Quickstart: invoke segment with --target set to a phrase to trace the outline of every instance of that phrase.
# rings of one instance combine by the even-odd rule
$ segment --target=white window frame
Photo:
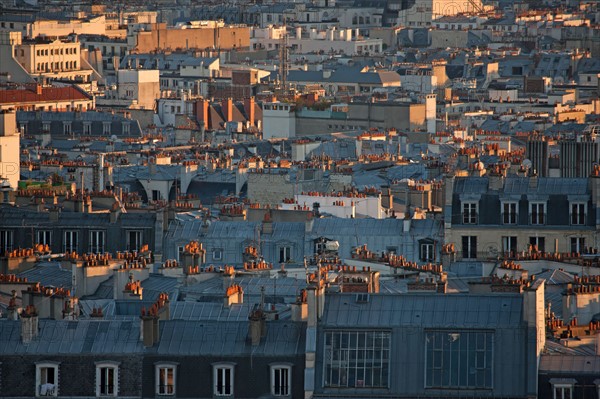
[[[478,224],[478,201],[463,201],[461,204],[461,210],[462,224]]]
[[[553,394],[553,398],[556,399],[572,399],[573,397],[573,384],[553,384],[552,388]],[[563,394],[565,394],[564,389],[565,389],[567,388],[569,389],[569,393],[568,397]],[[557,396],[557,390],[561,390],[561,394]]]
[[[70,122],[63,122],[63,134],[66,135],[71,135],[72,133],[72,123]]]
[[[213,395],[217,397],[234,397],[235,377],[235,363],[213,363]],[[225,369],[230,371],[230,383],[230,393],[219,393],[218,379],[219,373],[225,373]]]
[[[79,246],[79,231],[77,230],[66,230],[63,234],[63,252],[67,252],[67,250],[71,252],[78,252]],[[68,247],[67,244],[67,237],[69,237],[70,244]],[[75,245],[73,247],[73,241],[75,241]],[[74,237],[77,239],[73,240],[73,238]]]
[[[96,362],[96,378],[95,382],[96,392],[96,397],[118,397],[119,393],[119,370],[120,362],[112,361],[103,361],[101,362]],[[113,374],[113,380],[112,393],[102,393],[102,389],[101,382],[103,370],[112,370]]]
[[[0,230],[0,254],[1,256],[2,252],[9,251],[7,252],[12,251],[14,244],[14,233],[12,230],[2,229],[4,230]]]
[[[581,254],[585,252],[586,244],[586,242],[585,237],[577,236],[573,236],[569,238],[569,250],[572,252],[576,252]],[[573,243],[575,239],[575,251],[573,251]]]
[[[122,133],[126,135],[130,135],[131,127],[131,123],[129,122],[123,122],[122,127]]]
[[[221,248],[213,248],[212,251],[212,260],[215,261],[219,261],[223,260],[223,249]]]
[[[48,133],[50,133],[51,129],[51,122],[42,122],[42,131]]]
[[[39,244],[48,245],[50,246],[52,242],[52,231],[50,230],[38,230],[37,233],[37,239],[36,243]]]
[[[176,396],[177,374],[177,369],[178,363],[172,362],[161,362],[159,363],[155,363],[155,369],[156,395],[161,396]],[[162,377],[161,371],[164,370],[167,374],[170,370],[172,373],[172,381],[171,390],[169,393],[169,385],[165,384],[168,382],[168,376],[166,381],[161,381]]]
[[[530,202],[529,205],[530,225],[546,225],[547,209],[547,202]],[[534,207],[537,208],[537,212],[535,214],[538,219],[534,219]],[[543,207],[543,212],[539,212],[539,206]],[[539,220],[541,215],[541,221]]]
[[[36,397],[57,397],[59,388],[59,367],[60,363],[51,361],[46,361],[42,362],[36,363],[36,388],[35,386]],[[48,382],[42,380],[43,374],[43,369],[54,369],[54,383],[52,388],[48,386]],[[44,394],[42,394],[42,385],[46,385],[45,390]]]
[[[126,234],[127,234],[126,238],[127,250],[130,251],[139,251],[143,244],[143,232],[140,230],[126,230]],[[137,233],[138,237],[137,247],[132,247],[132,244],[130,239],[131,237],[131,233]]]
[[[434,250],[435,246],[434,243],[421,243],[420,246],[419,256],[420,260],[426,262],[430,262],[435,260],[435,254]]]
[[[103,122],[103,135],[110,135],[111,133],[111,122]]]
[[[91,230],[89,233],[89,251],[92,253],[105,253],[106,235],[106,230]]]
[[[87,121],[83,123],[83,134],[86,135],[91,135],[92,131],[92,123]]]
[[[570,202],[569,207],[569,221],[571,225],[584,225],[586,224],[587,212],[587,203],[585,202]],[[580,215],[579,210],[583,207],[584,214],[583,215],[583,222],[581,223],[577,219],[577,223],[573,223],[573,211],[575,206],[578,211],[576,215]]]
[[[518,247],[518,237],[516,236],[502,236],[502,249],[503,253],[515,253],[519,252]],[[514,238],[515,243],[515,247],[513,248],[511,243],[513,238]]]
[[[502,220],[502,224],[514,225],[518,223],[518,202],[514,201],[503,201],[501,210]]]
[[[278,397],[292,397],[292,365],[288,364],[273,364],[270,368],[270,373],[271,395]],[[282,377],[281,372],[288,373]],[[276,385],[277,379],[279,379],[279,386]],[[283,381],[286,384],[282,384]]]
[[[292,260],[292,246],[290,245],[280,245],[278,249],[278,258],[280,263],[286,263],[291,260]],[[283,252],[283,261],[282,258],[282,250]]]

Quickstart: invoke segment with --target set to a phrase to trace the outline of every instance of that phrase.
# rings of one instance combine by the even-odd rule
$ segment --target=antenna
[[[279,73],[280,89],[283,93],[287,93],[287,77],[289,65],[288,37],[286,21],[284,21],[283,29],[283,33],[280,38],[279,43],[279,56],[280,60]]]

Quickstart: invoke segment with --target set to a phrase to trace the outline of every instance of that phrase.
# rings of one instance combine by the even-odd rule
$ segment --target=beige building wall
[[[256,203],[274,205],[278,205],[286,198],[293,198],[294,194],[294,185],[289,182],[289,175],[248,173],[248,198],[251,202]]]
[[[217,48],[223,50],[250,48],[250,28],[244,26],[206,27],[187,29],[167,28],[165,24],[154,24],[152,31],[137,32],[137,42],[135,46],[136,50],[141,53],[153,51],[157,49],[196,49]]]
[[[106,35],[106,21],[104,15],[87,20],[77,20],[77,19],[68,21],[48,20],[39,20],[31,24],[30,32],[28,32],[28,36],[34,38],[38,36],[56,37],[67,36],[73,33],[78,34],[85,34]]]
[[[0,112],[0,178],[6,179],[12,189],[17,189],[20,176],[20,137],[17,128],[15,112]]]
[[[431,30],[430,35],[431,41],[430,48],[444,48],[451,47],[462,48],[466,47],[468,38],[468,31],[458,30]]]
[[[15,83],[28,83],[34,81],[27,71],[18,63],[14,57],[15,53],[15,47],[21,44],[22,40],[22,36],[20,32],[0,32],[0,73],[4,74],[5,76],[10,75],[10,79],[6,80]]]

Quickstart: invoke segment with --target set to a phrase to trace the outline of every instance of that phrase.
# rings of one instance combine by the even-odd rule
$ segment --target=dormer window
[[[177,363],[165,362],[155,363],[156,385],[156,394],[162,396],[174,396],[176,392],[176,375]]]
[[[462,202],[462,208],[463,224],[476,224],[478,219],[478,202]]]
[[[110,361],[96,362],[96,397],[118,397],[119,377],[119,362]]]
[[[59,363],[55,362],[41,362],[36,364],[36,397],[58,397],[58,379]]]

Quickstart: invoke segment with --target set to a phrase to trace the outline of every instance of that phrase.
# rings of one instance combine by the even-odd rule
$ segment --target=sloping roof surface
[[[422,294],[390,295],[381,294],[377,295],[371,295],[367,303],[357,303],[353,294],[328,295],[326,301],[327,305],[322,319],[323,325],[327,328],[333,327],[372,328],[385,328],[407,326],[429,328],[455,328],[459,326],[463,328],[507,328],[520,326],[522,319],[522,297],[518,295],[440,295]]]

